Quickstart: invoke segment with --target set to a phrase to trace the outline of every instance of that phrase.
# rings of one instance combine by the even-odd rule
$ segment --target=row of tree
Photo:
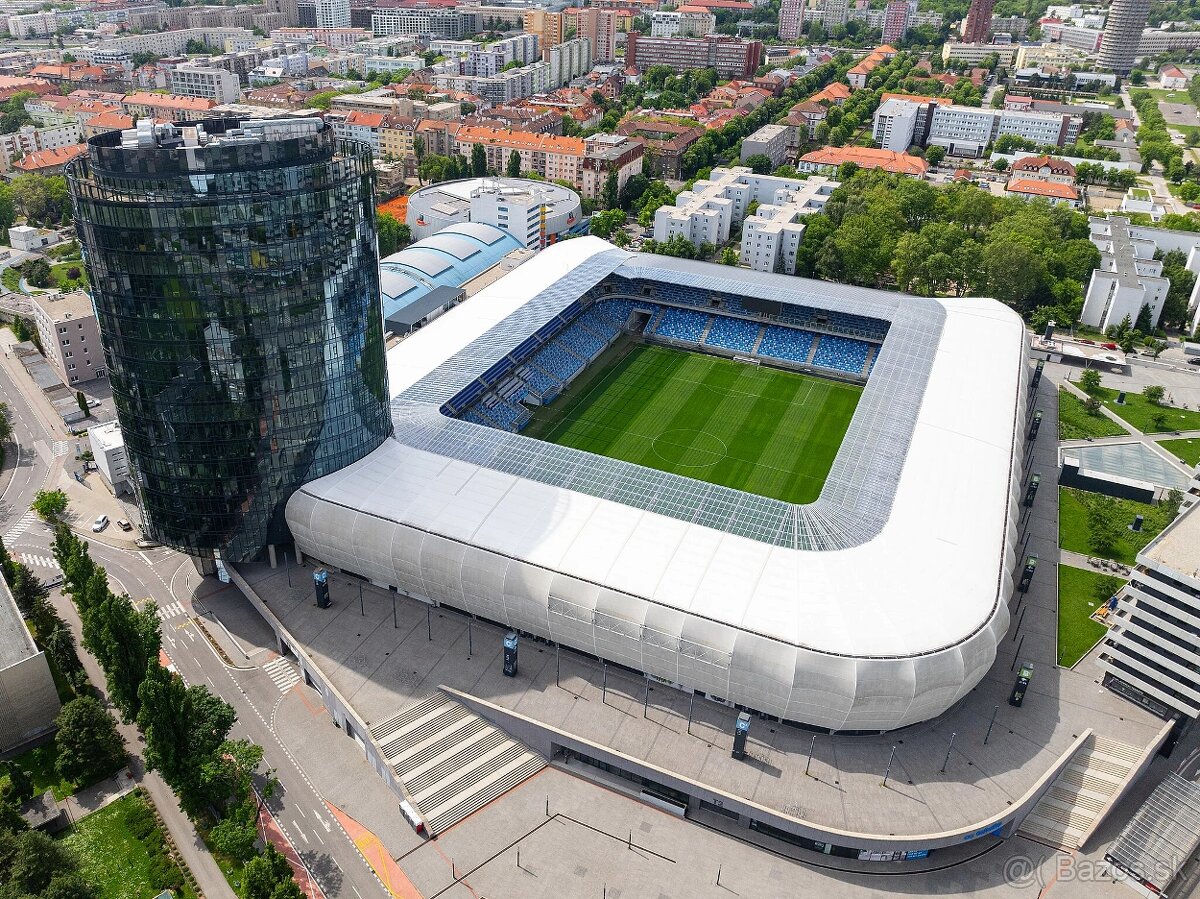
[[[255,876],[256,892],[246,887],[246,899],[301,899],[302,895],[286,864],[279,868],[270,852],[262,861],[256,848],[259,799],[251,786],[262,765],[262,748],[248,741],[228,738],[236,717],[233,708],[202,685],[186,686],[180,677],[159,663],[161,632],[152,602],[137,608],[128,596],[112,593],[105,570],[90,557],[87,544],[62,523],[56,525],[52,551],[63,573],[63,590],[74,601],[82,622],[83,643],[104,671],[109,697],[126,722],[135,722],[145,738],[144,758],[148,768],[158,771],[178,796],[182,810],[200,822],[214,809],[220,818],[209,830],[210,843],[220,852],[267,871],[272,877]]]

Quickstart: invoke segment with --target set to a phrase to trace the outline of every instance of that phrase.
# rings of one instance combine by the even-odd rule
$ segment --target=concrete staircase
[[[1097,737],[1093,734],[1086,740],[1043,797],[1021,824],[1018,831],[1022,835],[1053,847],[1069,851],[1078,848],[1094,828],[1112,798],[1125,783],[1143,751],[1132,745]]]
[[[461,704],[438,694],[374,727],[371,733],[424,819],[431,835],[440,833],[545,767],[544,759],[509,737]]]
[[[868,351],[861,374],[865,377],[870,373],[873,361],[879,350],[878,346],[870,345]]]
[[[804,365],[813,365],[813,360],[817,352],[821,338],[821,334],[817,333],[813,340],[808,354],[805,360]]]

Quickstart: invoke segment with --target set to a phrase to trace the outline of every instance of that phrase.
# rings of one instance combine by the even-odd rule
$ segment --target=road
[[[262,666],[232,667],[224,662],[193,620],[198,611],[190,602],[191,587],[200,580],[189,558],[166,548],[136,551],[117,548],[88,533],[91,556],[107,570],[112,588],[138,601],[152,600],[162,620],[163,648],[187,683],[204,685],[231,704],[239,716],[230,737],[247,739],[264,747],[266,764],[280,784],[277,794],[266,803],[328,899],[387,895],[376,877],[328,811],[324,799],[272,729],[273,712],[284,694]],[[60,472],[63,457],[51,462],[55,442],[65,442],[69,432],[52,421],[24,391],[33,387],[12,357],[0,360],[0,391],[10,408],[18,450],[0,479],[0,533],[16,559],[27,561],[42,578],[57,568],[52,557],[50,529],[26,511],[35,493]],[[128,728],[129,747],[137,758],[131,767],[154,796],[174,839],[209,899],[231,899],[235,896],[166,785],[154,775],[146,775],[140,763],[141,742],[134,729]],[[57,609],[81,640],[79,621],[71,602],[56,591],[53,598]],[[94,684],[103,685],[103,675],[90,657],[83,659]],[[337,730],[324,739],[338,740]]]

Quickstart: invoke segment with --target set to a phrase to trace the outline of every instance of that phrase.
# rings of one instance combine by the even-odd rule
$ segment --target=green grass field
[[[1058,664],[1064,667],[1072,667],[1108,632],[1106,627],[1090,618],[1091,613],[1121,586],[1122,581],[1114,577],[1068,566],[1062,565],[1058,569],[1059,583],[1058,638]]]
[[[1092,415],[1088,413],[1082,401],[1064,388],[1059,387],[1059,435],[1061,440],[1082,439],[1089,437],[1120,436],[1130,433],[1102,414]]]
[[[1158,441],[1159,445],[1185,463],[1193,466],[1200,463],[1200,438],[1182,438],[1180,439]]]
[[[638,346],[603,361],[572,386],[572,390],[538,414],[524,433],[547,441],[785,501],[808,504],[818,496],[853,415],[861,387],[657,346]]]

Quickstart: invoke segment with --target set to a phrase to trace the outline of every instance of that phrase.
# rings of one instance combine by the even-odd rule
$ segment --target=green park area
[[[167,850],[166,839],[148,800],[137,791],[89,815],[70,828],[62,842],[73,851],[79,862],[81,876],[92,886],[97,899],[151,899],[170,889],[181,899],[195,899],[196,895]]]
[[[1097,409],[1090,410],[1086,407],[1085,402],[1069,391],[1059,387],[1059,439],[1064,440],[1073,440],[1102,437],[1127,435],[1129,432],[1114,422]]]
[[[1069,488],[1060,488],[1060,517],[1059,540],[1062,549],[1086,555],[1113,560],[1128,565],[1134,564],[1137,552],[1143,548],[1171,522],[1177,512],[1177,503],[1165,502],[1155,505],[1110,497],[1097,493]],[[1131,531],[1128,527],[1139,514],[1144,517],[1141,531]]]
[[[1159,441],[1159,446],[1189,466],[1200,464],[1200,438],[1181,438]]]
[[[1100,403],[1134,428],[1144,433],[1163,433],[1175,431],[1200,429],[1200,411],[1180,408],[1169,404],[1161,386],[1144,388],[1142,392],[1125,391],[1124,402],[1118,402],[1121,391],[1103,386],[1098,372],[1089,369],[1079,374],[1076,384],[1093,401],[1089,410],[1089,400],[1079,401],[1084,414],[1099,414],[1094,403]],[[1082,436],[1102,436],[1097,434],[1086,434]],[[1060,409],[1060,420],[1063,414]]]
[[[1090,618],[1091,614],[1121,588],[1122,581],[1116,577],[1063,565],[1058,567],[1059,585],[1058,632],[1058,665],[1069,668],[1077,663],[1106,633],[1106,627]]]

